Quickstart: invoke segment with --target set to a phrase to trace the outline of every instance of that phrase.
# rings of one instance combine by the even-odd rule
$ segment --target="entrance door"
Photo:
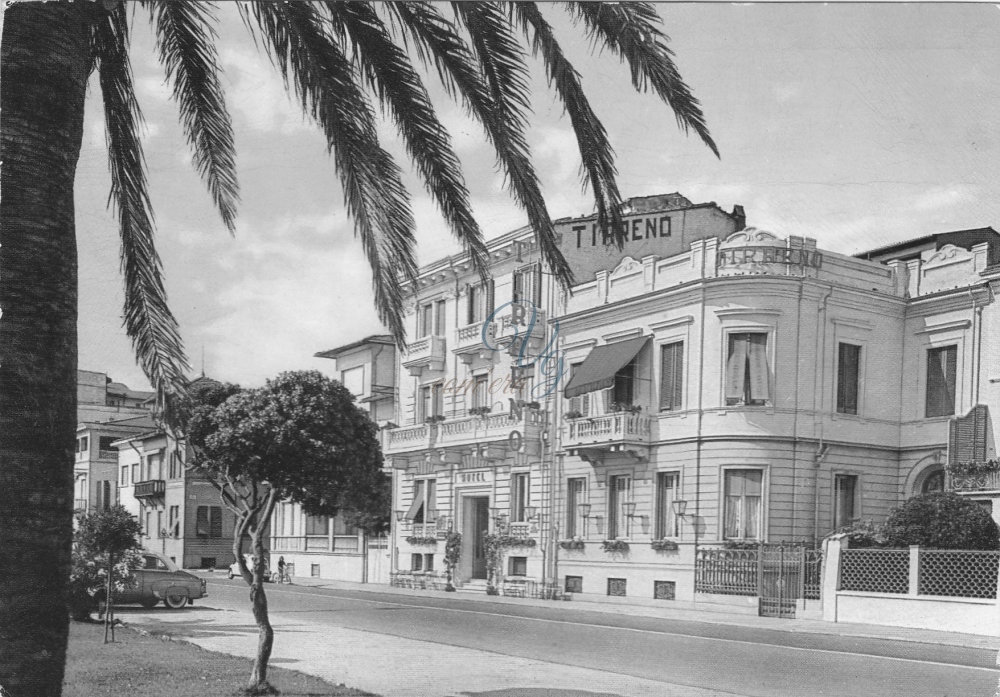
[[[486,580],[487,576],[484,537],[488,532],[489,524],[489,496],[467,498],[465,528],[466,539],[471,540],[471,578]]]

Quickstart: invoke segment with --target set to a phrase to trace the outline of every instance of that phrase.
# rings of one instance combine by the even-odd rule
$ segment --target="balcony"
[[[604,415],[572,419],[565,425],[563,446],[573,455],[577,455],[593,464],[601,464],[608,455],[619,453],[640,461],[646,461],[648,444],[652,440],[653,420],[649,415],[622,411]]]
[[[453,351],[463,363],[468,364],[477,356],[485,359],[495,348],[488,348],[484,342],[482,336],[484,323],[476,322],[460,328],[456,331],[456,342]],[[492,346],[493,325],[489,325],[487,331]]]
[[[948,488],[952,491],[959,493],[970,492],[993,491],[1000,491],[1000,471],[989,471],[976,473],[950,474],[948,478]]]
[[[383,447],[384,454],[389,455],[415,451],[425,450],[433,446],[438,426],[434,424],[422,424],[391,429],[385,432],[385,439]]]
[[[511,412],[450,418],[436,426],[438,430],[435,446],[440,448],[447,447],[475,445],[499,441],[506,442],[520,438],[525,443],[537,442],[540,432],[546,421],[546,412],[538,410],[524,408],[519,412]]]
[[[444,369],[446,354],[446,339],[442,336],[427,336],[408,344],[402,363],[412,376],[419,376],[426,370],[439,371]]]
[[[514,306],[511,312],[499,317],[499,323],[496,330],[495,345],[506,349],[512,355],[517,356],[523,349],[526,354],[529,348],[534,349],[540,349],[544,342],[546,319],[546,315],[544,311],[533,308],[524,308],[520,306]]]
[[[75,498],[74,501],[74,511],[86,511],[88,508],[88,499],[84,498]]]
[[[146,498],[158,496],[162,496],[165,491],[165,480],[157,479],[155,480],[148,480],[136,483],[134,489],[134,494],[135,498]]]

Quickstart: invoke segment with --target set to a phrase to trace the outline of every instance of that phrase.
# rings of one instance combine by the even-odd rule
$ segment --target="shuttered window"
[[[859,375],[859,370],[861,347],[856,345],[845,343],[839,343],[838,347],[837,396],[837,412],[847,414],[858,414]]]
[[[683,342],[675,342],[661,346],[660,411],[673,411],[682,409],[684,346]]]
[[[221,507],[215,506],[198,506],[196,510],[196,535],[200,537],[218,538],[222,538],[222,514]]]
[[[925,416],[932,417],[954,415],[955,409],[957,362],[957,345],[929,349],[927,353],[927,370]]]
[[[766,405],[770,400],[770,379],[767,358],[767,333],[735,333],[729,335],[728,356],[726,370],[726,404],[743,406],[752,405]]]

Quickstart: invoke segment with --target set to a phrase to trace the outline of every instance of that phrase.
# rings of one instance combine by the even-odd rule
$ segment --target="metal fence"
[[[804,599],[817,600],[821,599],[822,575],[822,550],[816,549],[805,549],[804,554],[803,595]]]
[[[695,591],[703,593],[756,596],[758,592],[758,572],[759,566],[758,551],[754,549],[699,549],[696,560]]]
[[[918,594],[925,595],[977,598],[995,598],[997,594],[998,565],[1000,565],[1000,552],[988,551],[920,550],[918,568]]]

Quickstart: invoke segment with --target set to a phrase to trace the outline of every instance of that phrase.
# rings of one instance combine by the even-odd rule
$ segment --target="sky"
[[[669,107],[631,87],[628,70],[611,52],[597,52],[557,5],[542,5],[616,150],[620,192],[626,197],[678,191],[696,202],[714,201],[727,210],[742,204],[752,227],[815,238],[822,249],[850,254],[929,233],[1000,224],[1000,118],[1000,8],[984,4],[754,4],[678,3],[657,5],[682,75],[700,101],[721,155],[718,159],[698,140],[679,131]],[[192,165],[144,11],[135,12],[131,53],[138,95],[146,120],[144,143],[168,297],[190,357],[193,372],[253,387],[285,370],[318,369],[330,373],[334,362],[313,355],[383,330],[373,308],[370,273],[345,211],[339,183],[318,129],[301,115],[266,56],[258,51],[231,4],[219,9],[219,55],[235,132],[242,200],[235,237],[226,231]],[[80,268],[79,367],[106,373],[136,389],[148,388],[123,329],[118,227],[107,205],[109,182],[99,89],[92,79],[88,95],[84,140],[75,187]],[[575,139],[539,63],[530,59],[534,92],[529,140],[552,218],[583,214],[594,209],[590,193],[582,188]],[[425,81],[461,160],[474,210],[488,238],[525,225],[526,217],[511,201],[481,130],[444,93],[433,74]],[[382,142],[403,164],[417,224],[418,260],[423,264],[459,250],[387,121],[381,123]]]

